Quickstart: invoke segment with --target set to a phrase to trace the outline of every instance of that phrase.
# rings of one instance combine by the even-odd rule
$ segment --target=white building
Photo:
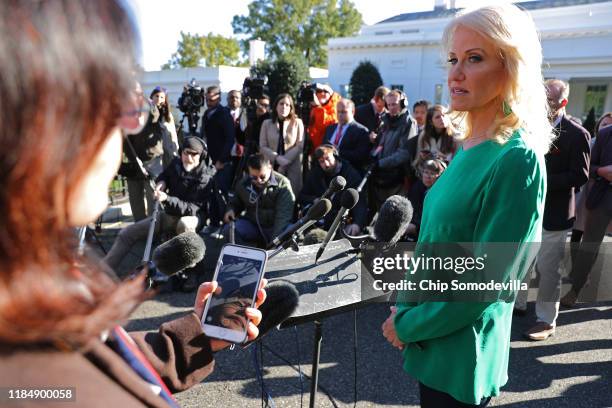
[[[440,41],[444,27],[458,10],[453,8],[453,1],[436,0],[437,6],[433,11],[401,14],[373,25],[362,27],[360,34],[354,37],[330,39],[328,43],[329,78],[330,86],[346,94],[352,73],[360,61],[369,60],[377,66],[386,86],[403,89],[411,103],[419,99],[426,99],[435,103],[448,103],[445,57],[441,55]],[[570,93],[568,112],[572,115],[584,118],[591,107],[595,107],[597,116],[612,109],[612,0],[541,0],[517,4],[522,8],[529,10],[533,17],[542,39],[544,59],[543,73],[546,78],[559,78],[570,82]]]

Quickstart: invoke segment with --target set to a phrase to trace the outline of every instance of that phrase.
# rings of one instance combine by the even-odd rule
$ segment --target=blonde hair
[[[542,59],[541,45],[534,22],[528,13],[511,4],[482,7],[471,11],[463,11],[446,26],[442,41],[445,53],[449,51],[455,29],[460,26],[473,30],[492,42],[498,49],[507,74],[507,82],[502,91],[503,100],[499,102],[499,113],[491,128],[495,139],[500,143],[505,143],[517,129],[521,128],[525,131],[522,136],[527,146],[542,154],[547,153],[553,137],[552,127],[548,120],[548,109],[546,93],[541,69]],[[467,139],[471,134],[471,124],[469,112],[458,112],[465,120],[464,126]],[[508,106],[512,112],[507,111]],[[506,105],[505,113],[503,105]]]

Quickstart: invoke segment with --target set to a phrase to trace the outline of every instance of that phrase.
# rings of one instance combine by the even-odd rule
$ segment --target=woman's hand
[[[606,165],[608,166],[603,166],[598,168],[597,170],[597,174],[602,177],[606,179],[607,181],[612,182],[612,165]]]
[[[383,335],[391,345],[399,349],[399,350],[403,350],[404,344],[397,336],[394,324],[394,318],[396,314],[397,310],[395,306],[390,307],[391,313],[389,317],[385,321],[382,326]]]
[[[257,294],[255,308],[247,307],[245,310],[245,314],[248,320],[247,331],[247,341],[252,341],[258,336],[259,332],[257,327],[260,323],[262,318],[261,312],[257,308],[266,300],[266,292],[264,288],[267,284],[267,280],[262,278]],[[211,282],[205,282],[200,285],[196,298],[194,307],[194,311],[201,321],[206,302],[213,292],[219,294],[221,289],[216,281]],[[231,343],[221,340],[211,338],[210,341],[212,351],[215,352],[230,346]]]

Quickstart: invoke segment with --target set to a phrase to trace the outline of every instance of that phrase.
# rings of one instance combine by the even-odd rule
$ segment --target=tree
[[[382,78],[376,66],[369,61],[366,60],[359,63],[353,72],[350,81],[351,97],[355,104],[358,105],[366,103],[371,99],[376,89],[383,84]]]
[[[260,39],[266,42],[266,52],[270,55],[277,58],[287,52],[301,52],[310,66],[327,67],[327,51],[325,47],[328,39],[334,37],[351,36],[357,33],[362,24],[362,16],[350,0],[254,0],[249,5],[249,14],[245,16],[234,16],[232,24],[235,34],[248,34],[248,38],[242,42],[244,49],[248,49],[248,41],[252,39]]]
[[[308,67],[304,58],[301,54],[295,54],[289,53],[271,62],[263,61],[259,61],[256,66],[251,68],[251,72],[252,76],[262,77],[265,76],[268,78],[268,93],[273,102],[280,93],[289,93],[295,99],[298,90],[302,81],[307,81],[310,79]]]
[[[238,41],[232,38],[228,38],[210,33],[205,36],[197,34],[185,33],[181,31],[181,38],[178,43],[177,52],[175,52],[167,63],[162,66],[162,69],[168,69],[192,67],[196,67],[200,65],[200,61],[204,60],[207,66],[232,65],[236,65],[240,64],[239,56],[240,48]]]

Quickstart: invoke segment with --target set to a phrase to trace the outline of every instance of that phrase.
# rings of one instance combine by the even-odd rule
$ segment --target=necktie
[[[337,147],[338,147],[342,133],[342,125],[338,124],[336,133],[334,139],[332,143]]]

